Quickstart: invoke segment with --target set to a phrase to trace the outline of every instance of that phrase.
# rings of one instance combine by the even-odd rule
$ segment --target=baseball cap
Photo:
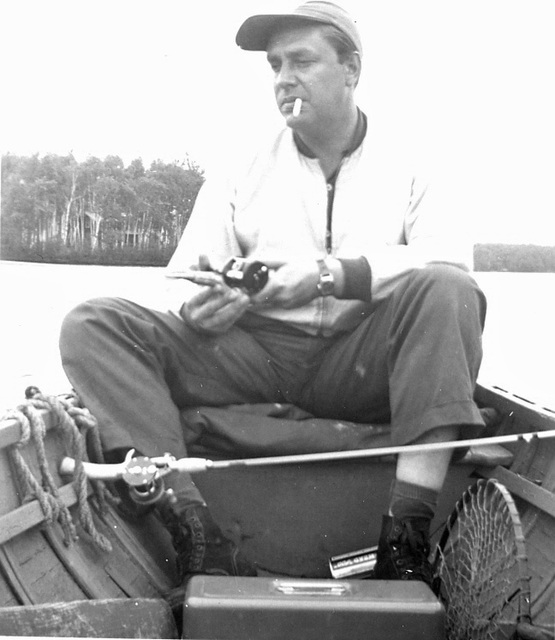
[[[292,13],[256,15],[247,18],[238,31],[236,37],[236,44],[243,49],[251,51],[265,51],[272,35],[279,29],[300,22],[311,21],[316,23],[333,25],[342,32],[351,40],[359,54],[362,55],[362,42],[355,22],[345,10],[334,3],[320,0],[309,0],[298,7]]]

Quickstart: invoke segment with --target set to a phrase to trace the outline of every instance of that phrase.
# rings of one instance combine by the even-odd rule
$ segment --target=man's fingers
[[[204,305],[210,301],[216,302],[222,298],[223,293],[227,287],[224,287],[223,283],[218,282],[216,283],[207,285],[202,287],[191,299],[189,304],[193,307],[199,307]]]
[[[202,321],[201,326],[205,329],[211,331],[217,331],[221,332],[225,331],[235,324],[235,323],[244,313],[248,305],[244,303],[237,304],[231,303],[222,307],[212,315],[207,317]]]
[[[213,295],[215,288],[209,289],[207,297],[205,291],[200,292],[195,298],[195,304],[191,305],[192,299],[189,305],[189,309],[192,321],[201,328],[208,330],[222,331],[227,329],[244,313],[249,304],[249,298],[243,293],[236,289],[225,288],[221,287],[218,295]]]

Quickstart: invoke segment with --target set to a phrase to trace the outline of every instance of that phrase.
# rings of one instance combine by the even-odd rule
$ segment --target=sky
[[[0,3],[0,44],[2,88],[0,107],[0,151],[24,155],[73,153],[79,162],[91,156],[119,155],[126,164],[141,156],[147,167],[152,160],[179,161],[189,156],[208,172],[225,165],[281,121],[273,100],[272,77],[263,53],[242,52],[235,45],[235,32],[249,14],[291,10],[298,3],[287,0],[21,0]],[[555,47],[552,0],[346,0],[341,4],[356,17],[364,42],[363,73],[357,93],[358,103],[394,148],[407,149],[454,176],[453,198],[477,222],[477,241],[555,245],[555,207],[553,195],[555,172]]]

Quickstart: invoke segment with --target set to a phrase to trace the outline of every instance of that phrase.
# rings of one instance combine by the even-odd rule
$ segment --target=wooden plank
[[[3,420],[0,424],[0,449],[4,449],[11,445],[16,444],[21,439],[21,430],[17,421],[13,419],[9,419],[7,420]]]
[[[113,548],[111,553],[102,555],[101,563],[105,572],[124,594],[132,598],[158,598],[167,587],[160,588],[161,586],[138,559],[138,554],[146,554],[146,551],[136,544],[130,548],[129,542],[117,535],[109,514],[101,519],[93,510],[93,518],[95,525],[99,531],[110,538]]]
[[[555,517],[555,494],[537,485],[523,477],[513,472],[502,467],[498,467],[491,469],[482,467],[477,470],[478,474],[484,477],[499,479],[511,493],[523,499],[553,517]]]
[[[535,442],[533,457],[528,466],[522,470],[510,467],[515,471],[526,477],[547,490],[555,493],[555,440],[548,440],[541,442]]]
[[[522,502],[519,507],[525,537],[529,571],[531,578],[531,608],[532,618],[536,624],[553,624],[555,620],[555,541],[553,534],[553,518],[545,513],[540,511],[532,505]]]
[[[17,602],[13,604],[33,604],[33,601],[25,586],[21,581],[12,564],[11,553],[8,553],[4,547],[0,547],[0,572],[4,585],[3,590],[11,593]]]
[[[21,431],[18,420],[9,418],[11,419],[0,420],[0,449],[2,449],[19,442],[21,435]],[[56,425],[54,415],[49,411],[45,410],[41,410],[40,413],[44,421],[47,431]]]
[[[21,492],[15,488],[16,481],[7,450],[0,449],[0,486],[2,489],[0,492],[0,518],[3,514],[8,513],[21,506]]]
[[[513,422],[517,428],[511,432],[516,433],[522,431],[550,430],[555,428],[555,410],[542,407],[531,401],[514,395],[503,389],[496,387],[490,387],[482,385],[478,385],[475,394],[475,398],[480,406],[496,408],[498,410]]]
[[[0,545],[5,543],[35,526],[43,522],[45,518],[41,508],[37,500],[32,501],[6,514],[0,516]],[[77,503],[77,497],[72,485],[68,484],[60,488],[60,497],[64,504],[69,507]]]
[[[97,529],[110,539],[114,547],[113,553],[105,554],[96,548],[87,534],[82,533],[79,539],[68,548],[63,545],[58,525],[45,529],[41,534],[48,542],[57,559],[60,571],[63,570],[87,597],[119,597],[126,595],[133,597],[156,597],[173,586],[173,574],[171,567],[167,567],[167,574],[152,559],[124,523],[116,519],[109,513],[106,520],[100,519],[94,513],[94,519]],[[40,532],[33,529],[44,521],[44,517],[36,500],[0,518],[0,543],[5,545],[11,541],[18,541]],[[28,585],[23,581],[13,578],[18,586],[18,592],[23,602],[36,602],[27,590]],[[72,485],[66,485],[61,492],[65,503],[69,506],[76,503],[76,498]],[[18,574],[17,566],[13,567],[7,562],[8,570],[14,575]],[[151,536],[160,533],[151,527],[150,532]],[[58,592],[55,599],[66,600]],[[127,530],[122,537],[123,529]]]
[[[45,527],[42,533],[61,564],[87,598],[92,599],[121,598],[125,595],[110,578],[104,570],[104,564],[108,559],[105,553],[99,550],[91,541],[88,535],[82,535],[68,547],[63,540],[63,534],[59,525],[51,527]]]
[[[106,599],[108,600],[82,601],[32,606],[8,607],[0,610],[0,634],[5,635],[61,637],[122,638],[179,638],[170,609],[165,601],[158,599]]]
[[[61,564],[42,534],[39,528],[35,528],[3,545],[2,551],[4,558],[4,565],[11,570],[11,583],[17,594],[20,601],[24,603],[35,604],[45,603],[53,601],[70,601],[82,598],[86,596]]]
[[[176,579],[175,562],[175,554],[169,533],[163,527],[154,515],[145,516],[139,527],[128,522],[118,514],[116,510],[111,510],[102,518],[110,528],[111,534],[121,543],[122,547],[131,558],[134,565],[140,566],[149,579],[160,593],[164,593],[173,587]]]
[[[10,582],[7,578],[4,569],[2,561],[3,559],[2,551],[0,548],[0,607],[11,606],[15,606],[21,604],[21,603],[17,598],[11,586]]]

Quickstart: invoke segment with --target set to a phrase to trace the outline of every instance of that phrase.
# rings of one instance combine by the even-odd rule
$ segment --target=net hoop
[[[446,609],[448,640],[496,640],[511,637],[519,623],[530,623],[530,583],[524,534],[517,508],[511,495],[504,485],[494,479],[481,479],[464,492],[447,521],[436,550],[434,569],[436,590]]]

